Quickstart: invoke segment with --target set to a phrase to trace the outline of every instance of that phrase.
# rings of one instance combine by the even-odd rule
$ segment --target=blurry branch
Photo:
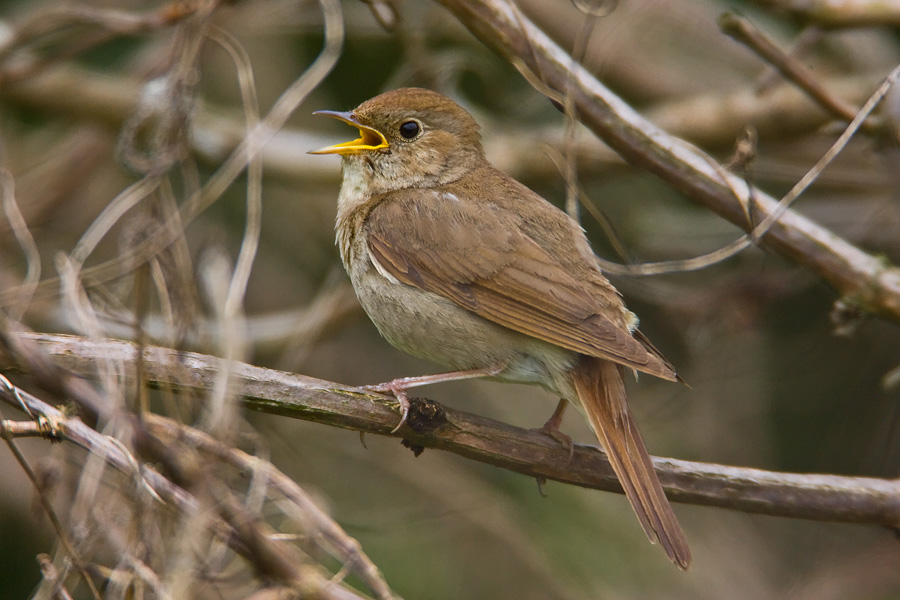
[[[797,60],[777,47],[773,42],[746,19],[731,13],[724,13],[719,20],[719,25],[723,32],[747,46],[779,72],[786,79],[792,82],[805,92],[822,107],[844,121],[852,121],[856,115],[857,109],[832,94],[814,78],[810,72]],[[876,124],[870,122],[862,126],[865,131],[874,132],[878,129]]]
[[[654,463],[666,492],[674,501],[763,514],[822,521],[875,524],[893,528],[900,527],[900,481],[815,474],[791,474],[654,457]],[[556,441],[536,431],[514,427],[490,419],[451,409],[425,399],[415,399],[408,425],[393,435],[417,452],[424,448],[440,449],[529,476],[619,493],[623,492],[603,452],[595,447],[576,444],[573,456]],[[233,365],[233,390],[248,408],[367,433],[390,436],[399,416],[394,399],[314,378],[237,363]],[[127,376],[133,378],[137,352],[135,344],[115,340],[95,341],[73,336],[42,334],[17,334],[18,344],[35,341],[62,366],[84,376],[92,376],[99,360],[114,360],[125,366]],[[213,357],[157,347],[145,347],[143,357],[144,376],[156,387],[205,392],[213,386],[222,361]]]
[[[306,70],[278,97],[267,114],[243,136],[214,173],[179,206],[179,210],[158,226],[147,230],[143,240],[135,244],[115,259],[83,269],[79,269],[86,255],[91,253],[96,242],[105,235],[118,212],[136,204],[159,189],[162,181],[159,175],[148,175],[124,191],[106,207],[109,219],[98,218],[76,247],[84,253],[76,267],[84,287],[89,288],[114,280],[142,266],[179,239],[184,228],[220,198],[241,174],[247,169],[302,102],[321,82],[331,70],[340,56],[344,38],[344,26],[340,3],[336,0],[319,0],[324,22],[324,44],[319,54]],[[168,114],[170,107],[161,101],[171,95],[142,94],[142,99],[151,101],[137,115],[147,120],[156,110]],[[187,65],[178,63],[164,79],[169,88],[188,81],[185,70]],[[34,298],[55,293],[60,283],[58,278],[44,280],[35,291]],[[158,90],[160,81],[147,83],[144,91]],[[4,304],[8,294],[18,293],[18,290],[8,290],[0,296],[0,304]],[[190,95],[179,99],[189,103],[194,98]],[[90,244],[84,241],[88,234],[94,234]],[[166,158],[173,160],[178,156],[174,154]],[[203,23],[195,24],[202,30]]]
[[[0,75],[0,82],[5,84],[12,80],[27,77],[60,60],[83,52],[114,37],[140,34],[164,28],[174,24],[195,12],[209,10],[213,3],[209,2],[169,3],[157,11],[140,14],[118,10],[83,6],[53,6],[38,9],[28,15],[27,19],[10,29],[12,33],[0,40],[0,64],[6,63]],[[43,41],[61,45],[61,36],[76,31],[67,47],[56,48],[52,57],[38,58],[33,56],[19,57],[18,61],[10,61],[14,53]],[[91,35],[78,30],[78,26],[90,26],[99,30]]]
[[[73,564],[80,574],[88,587],[93,597],[99,600],[101,596],[93,580],[87,572],[86,564],[74,547],[59,519],[48,497],[41,489],[39,478],[15,443],[15,439],[21,437],[45,437],[53,441],[59,441],[54,425],[50,424],[44,415],[40,413],[41,418],[36,421],[24,422],[0,421],[0,437],[4,440],[20,466],[36,489],[40,491],[39,496],[42,505],[46,513],[58,535],[61,543]],[[22,395],[14,394],[11,399],[17,402],[19,408],[24,408],[33,415]],[[10,386],[6,379],[0,376],[0,386],[8,390]]]
[[[828,114],[797,89],[781,85],[761,96],[750,90],[739,90],[726,94],[709,94],[658,104],[647,110],[647,116],[665,130],[703,146],[725,148],[732,144],[743,123],[753,123],[762,136],[779,138],[816,130],[828,122]],[[143,82],[127,76],[113,76],[67,65],[55,67],[29,79],[9,83],[0,87],[0,99],[26,108],[100,124],[117,132],[138,104]],[[323,168],[321,162],[311,160],[306,150],[330,144],[330,138],[304,130],[286,128],[277,132],[261,151],[266,175],[304,182],[337,178],[337,171]],[[207,164],[218,165],[233,151],[246,133],[243,119],[234,112],[203,102],[195,108],[188,141],[195,156]],[[500,168],[511,173],[556,174],[555,167],[534,146],[535,139],[556,148],[563,146],[559,128],[554,126],[520,134],[498,130],[484,141],[489,155]],[[593,137],[580,136],[575,145],[580,170],[596,170],[599,163],[621,163],[621,158]],[[842,96],[861,103],[875,80],[871,75],[829,78],[828,87]]]
[[[844,28],[874,26],[900,26],[900,3],[895,0],[845,0],[838,2],[831,0],[752,0],[757,4],[767,8],[788,12],[798,20],[827,28]]]
[[[399,21],[399,17],[398,10],[395,4],[392,0],[362,0],[362,2],[368,6],[372,15],[383,29],[390,32],[394,31]]]
[[[282,345],[287,341],[296,340],[298,345],[287,353],[293,355],[313,345],[326,334],[342,329],[354,317],[363,314],[350,283],[343,279],[340,284],[323,288],[308,304],[297,308],[268,313],[247,315],[246,320],[246,342],[258,350]],[[221,336],[221,323],[212,318],[199,315],[192,321],[190,329],[181,340],[185,347],[197,347]],[[111,336],[127,339],[135,333],[127,311],[108,310],[99,315],[105,331]],[[164,340],[171,337],[171,324],[161,317],[151,314],[144,320],[144,332],[149,340]],[[54,317],[61,327],[65,325],[65,315],[61,312]]]
[[[3,213],[16,240],[26,259],[27,267],[25,279],[22,285],[18,289],[18,297],[9,312],[10,319],[19,320],[26,309],[32,295],[40,280],[41,264],[39,250],[22,213],[16,199],[14,178],[8,170],[4,168],[0,170],[0,190],[2,190],[2,197]]]
[[[158,415],[146,413],[139,418],[116,410],[112,403],[86,381],[49,360],[48,354],[34,342],[38,338],[4,329],[0,333],[0,356],[5,356],[18,368],[29,373],[40,388],[77,406],[80,418],[73,417],[12,384],[0,374],[0,400],[31,415],[35,425],[0,420],[0,433],[13,450],[13,438],[41,436],[52,441],[69,441],[102,458],[123,474],[134,478],[137,489],[176,509],[185,516],[197,514],[203,502],[213,501],[216,513],[208,525],[218,538],[253,565],[264,580],[277,582],[301,592],[301,596],[339,600],[362,597],[341,585],[341,577],[332,578],[299,556],[295,548],[276,539],[267,525],[252,513],[226,485],[213,476],[209,457],[235,468],[245,477],[260,478],[286,501],[285,514],[302,526],[311,543],[342,562],[346,571],[355,573],[382,600],[395,598],[375,565],[363,552],[358,543],[325,514],[298,485],[262,458],[250,455],[215,439],[203,432]],[[100,433],[95,429],[111,422],[117,423],[118,439]],[[180,360],[177,352],[166,350],[170,367]],[[52,517],[53,511],[39,486],[37,490]],[[133,440],[134,455],[119,439]],[[135,347],[127,344],[133,360]],[[205,455],[205,459],[193,456],[195,451]],[[210,391],[214,383],[211,379],[205,391]],[[211,363],[222,364],[219,359],[210,359]]]
[[[830,120],[829,114],[810,99],[807,94],[792,86],[780,85],[761,94],[750,88],[735,90],[726,94],[703,94],[657,105],[643,112],[647,119],[669,133],[705,147],[722,148],[732,145],[744,124],[753,124],[761,137],[769,139],[783,139],[818,130]],[[862,104],[878,81],[871,76],[864,75],[828,79],[828,85],[836,94]]]
[[[728,173],[712,159],[682,140],[673,137],[643,118],[568,55],[511,3],[500,0],[437,0],[446,7],[483,42],[517,67],[530,81],[559,102],[565,91],[571,92],[578,119],[628,161],[655,174],[692,199],[749,232],[778,210],[778,201],[735,175]],[[786,210],[757,243],[811,269],[827,281],[852,303],[868,311],[900,324],[900,270],[881,258],[867,254],[825,228],[790,210]]]
[[[117,133],[139,104],[144,82],[130,76],[114,76],[68,65],[55,67],[32,78],[9,83],[0,87],[0,97],[6,102],[72,119],[98,123]],[[236,111],[227,111],[205,103],[194,108],[188,141],[194,154],[205,163],[217,166],[232,153],[246,135],[245,119]],[[293,179],[321,178],[328,174],[320,167],[316,168],[306,153],[308,149],[329,144],[325,137],[288,129],[273,134],[271,140],[260,151],[267,173]]]
[[[814,166],[807,171],[777,203],[773,211],[760,222],[755,223],[754,206],[749,204],[745,206],[747,220],[756,224],[748,233],[709,253],[680,260],[671,260],[653,263],[643,263],[635,267],[628,265],[622,265],[598,258],[598,264],[607,272],[628,274],[632,270],[645,275],[702,269],[737,255],[764,237],[769,230],[785,213],[794,201],[802,195],[820,176],[840,153],[900,76],[900,67],[897,67],[854,117],[843,132],[827,151],[821,156]],[[755,153],[757,134],[748,130],[738,141],[734,156],[727,162],[739,170]],[[849,304],[842,297],[835,304]],[[736,198],[741,196],[739,190],[733,190]]]

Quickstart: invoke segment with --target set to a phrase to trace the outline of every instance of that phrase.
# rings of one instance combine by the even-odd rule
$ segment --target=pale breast
[[[505,364],[507,369],[496,378],[508,381],[543,385],[562,395],[566,393],[555,380],[555,375],[568,369],[576,359],[575,353],[495,324],[436,294],[403,284],[378,267],[368,252],[364,233],[353,237],[348,252],[348,273],[361,305],[383,337],[394,346],[403,351],[453,370],[477,368]]]

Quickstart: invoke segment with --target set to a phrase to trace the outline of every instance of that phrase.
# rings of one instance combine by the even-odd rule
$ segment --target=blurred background
[[[900,543],[893,532],[873,526],[807,522],[684,505],[674,506],[695,554],[691,571],[680,573],[646,540],[624,497],[549,482],[542,497],[534,480],[434,450],[415,458],[397,439],[368,436],[363,448],[356,433],[269,415],[246,414],[247,426],[273,463],[313,494],[379,566],[395,592],[406,598],[501,598],[884,599],[900,597]],[[207,3],[211,16],[189,36],[173,15],[193,3],[77,2],[74,8],[114,8],[123,19],[53,18],[54,2],[2,2],[0,134],[3,168],[14,180],[15,198],[39,253],[42,280],[53,279],[80,247],[86,268],[118,258],[174,205],[181,205],[214,174],[242,133],[248,112],[237,76],[252,73],[262,115],[319,54],[324,39],[322,14],[314,1],[262,0]],[[646,378],[628,384],[631,404],[651,454],[761,469],[895,478],[900,467],[898,424],[900,333],[896,324],[836,307],[837,293],[811,273],[784,258],[754,248],[697,272],[648,277],[612,277],[646,333],[677,367],[691,388]],[[461,102],[480,122],[489,159],[555,203],[564,205],[566,181],[558,167],[566,118],[509,64],[485,48],[446,10],[434,2],[346,2],[341,4],[347,36],[334,70],[313,88],[265,151],[260,238],[243,305],[248,330],[237,356],[248,362],[356,386],[439,370],[390,347],[356,305],[332,239],[340,166],[336,157],[308,156],[305,151],[352,138],[348,127],[310,114],[319,109],[346,110],[387,89],[415,85],[435,89]],[[887,26],[822,29],[766,3],[672,0],[621,0],[593,22],[582,62],[608,86],[652,121],[726,163],[747,125],[759,135],[755,159],[740,173],[778,198],[819,159],[844,128],[716,26],[722,12],[738,9],[780,46],[794,54],[828,90],[858,108],[900,59],[898,31]],[[221,269],[232,270],[246,232],[248,179],[243,173],[187,225],[178,251],[162,258],[177,265],[165,294],[142,291],[129,276],[94,287],[89,299],[107,336],[132,338],[129,314],[142,313],[149,341],[221,356]],[[697,256],[723,246],[743,233],[646,173],[624,163],[581,128],[575,142],[579,182],[595,211],[582,208],[584,226],[601,257],[631,264]],[[900,155],[895,137],[859,135],[794,207],[850,242],[895,264],[900,258]],[[53,549],[56,537],[18,463],[0,450],[0,575],[4,598],[28,598],[41,578],[34,555]],[[425,396],[525,428],[541,426],[557,399],[538,388],[472,381],[426,388]],[[84,332],[69,303],[51,281],[24,303],[7,293],[3,306],[39,332]],[[583,2],[518,0],[518,7],[567,49],[590,15]],[[7,209],[0,223],[0,291],[20,289],[29,267]],[[105,220],[109,231],[85,252],[84,235],[127,186],[148,178],[163,178],[159,194]],[[26,440],[19,443],[29,460],[64,479],[77,477],[85,457],[67,447]],[[160,78],[186,50],[197,54],[180,96],[190,104],[157,111]],[[578,412],[569,411],[562,428],[578,442],[594,443]],[[892,118],[900,103],[888,98],[883,117]],[[2,418],[23,417],[4,405]],[[139,27],[124,17],[141,15]],[[56,496],[64,516],[65,494]]]

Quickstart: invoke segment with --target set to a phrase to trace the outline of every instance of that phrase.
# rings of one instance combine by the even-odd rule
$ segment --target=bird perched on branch
[[[338,200],[336,231],[341,257],[360,302],[380,332],[395,347],[453,370],[449,373],[399,379],[372,388],[393,394],[401,404],[403,425],[409,405],[405,390],[416,385],[474,377],[541,385],[562,398],[544,430],[561,439],[558,428],[567,401],[580,402],[647,536],[660,544],[675,565],[685,570],[692,560],[686,539],[663,491],[626,401],[623,373],[625,367],[676,382],[675,369],[637,329],[637,318],[625,307],[619,293],[602,274],[581,227],[566,214],[517,181],[493,167],[485,157],[476,120],[455,102],[431,90],[409,88],[383,93],[349,112],[317,111],[359,129],[359,138],[312,152],[341,155],[343,180]]]

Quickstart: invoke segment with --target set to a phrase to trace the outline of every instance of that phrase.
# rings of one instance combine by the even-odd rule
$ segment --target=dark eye
[[[418,136],[420,132],[420,125],[415,121],[410,120],[405,122],[400,125],[399,130],[400,134],[403,138],[407,140],[411,140]]]

